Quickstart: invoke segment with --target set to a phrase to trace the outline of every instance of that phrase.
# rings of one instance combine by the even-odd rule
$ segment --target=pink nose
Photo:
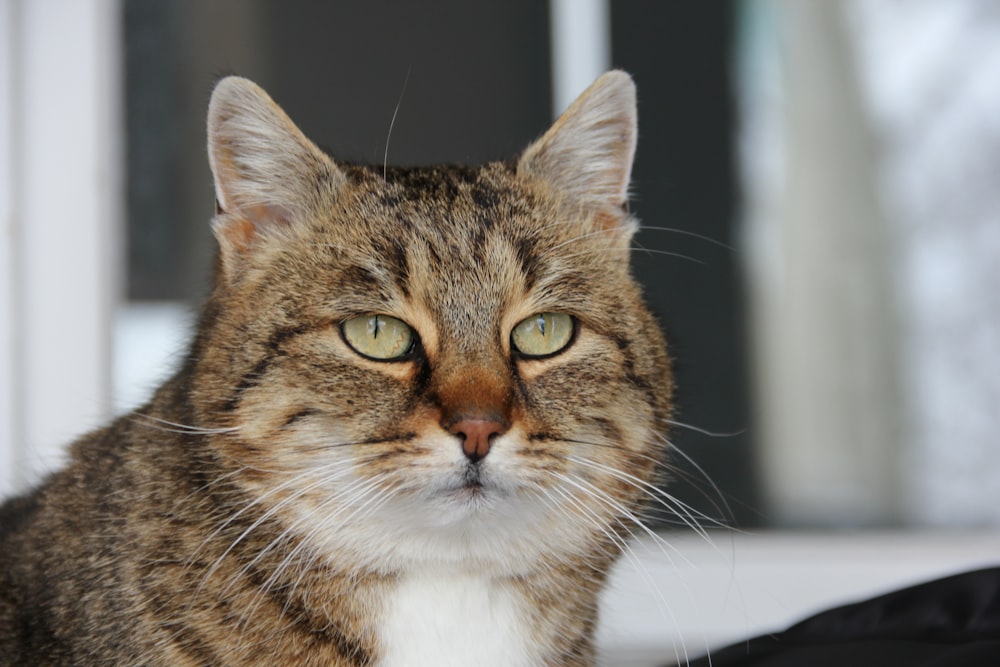
[[[471,462],[476,462],[486,457],[490,450],[492,438],[502,434],[507,430],[507,426],[497,421],[488,419],[466,418],[458,421],[449,428],[449,432],[463,439],[462,447],[465,455]]]

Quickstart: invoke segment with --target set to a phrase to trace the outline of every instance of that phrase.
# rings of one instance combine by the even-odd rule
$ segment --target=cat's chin
[[[599,526],[565,500],[571,492],[547,487],[538,471],[511,453],[517,451],[513,444],[500,442],[485,460],[470,463],[450,441],[425,445],[421,468],[393,468],[380,487],[371,480],[380,478],[358,474],[346,486],[362,490],[347,497],[348,502],[337,506],[320,497],[312,506],[332,509],[320,512],[305,512],[301,503],[289,508],[294,512],[288,522],[317,550],[329,556],[332,561],[342,562],[346,553],[359,566],[383,572],[414,571],[441,564],[504,575],[528,574],[541,561],[560,561],[573,554],[586,553]]]
[[[413,506],[421,516],[412,516],[407,519],[432,530],[451,530],[462,531],[481,523],[523,522],[524,518],[514,508],[524,508],[525,501],[512,491],[489,480],[464,480],[432,489],[413,500]]]
[[[416,571],[443,565],[451,567],[511,576],[526,574],[536,567],[540,556],[550,555],[569,546],[561,543],[557,536],[562,531],[552,523],[553,517],[535,497],[503,488],[490,482],[457,484],[444,485],[420,494],[401,494],[387,500],[361,524],[350,530],[328,535],[326,548],[336,559],[353,552],[369,568],[387,572]],[[323,539],[321,535],[313,532],[312,539]]]

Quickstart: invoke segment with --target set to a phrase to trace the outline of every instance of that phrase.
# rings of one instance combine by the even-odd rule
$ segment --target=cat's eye
[[[511,341],[514,349],[523,357],[534,358],[546,357],[558,353],[568,346],[573,337],[575,325],[572,317],[562,313],[539,313],[525,319],[515,326],[511,335]]]
[[[414,349],[415,335],[411,327],[401,320],[387,315],[373,314],[348,319],[341,323],[341,329],[344,340],[359,354],[370,359],[385,361],[399,360],[404,358]]]

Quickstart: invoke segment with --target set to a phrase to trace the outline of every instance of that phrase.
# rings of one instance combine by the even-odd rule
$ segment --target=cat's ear
[[[546,181],[559,190],[579,201],[602,207],[624,210],[627,202],[630,177],[637,139],[636,87],[629,75],[621,71],[611,71],[601,76],[574,101],[545,134],[524,152],[518,163],[518,172]]]
[[[209,159],[214,178],[217,206],[214,228],[224,252],[243,251],[252,246],[257,237],[277,232],[304,216],[320,181],[336,182],[343,177],[336,165],[303,134],[265,91],[247,79],[231,76],[221,80],[214,89],[209,106],[207,131]]]

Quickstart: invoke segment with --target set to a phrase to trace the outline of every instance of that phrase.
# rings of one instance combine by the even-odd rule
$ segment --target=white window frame
[[[609,0],[550,0],[549,7],[550,17],[553,115],[558,116],[597,78],[611,67],[611,33]]]

